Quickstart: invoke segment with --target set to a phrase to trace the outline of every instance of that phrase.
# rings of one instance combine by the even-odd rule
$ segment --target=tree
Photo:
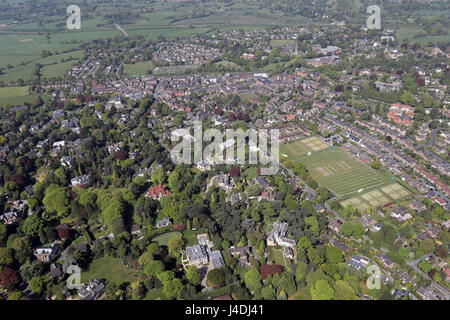
[[[255,268],[251,268],[250,270],[246,272],[244,276],[244,280],[248,288],[253,288],[257,287],[261,285],[261,280],[262,278],[260,272]]]
[[[1,245],[5,242],[7,235],[7,226],[3,224],[0,224],[0,245]]]
[[[165,173],[163,168],[161,167],[159,167],[152,171],[151,178],[152,183],[157,184],[157,185],[162,184],[165,180]]]
[[[176,278],[174,278],[164,284],[162,289],[163,293],[167,299],[173,299],[179,297],[184,287],[181,280]]]
[[[19,284],[20,280],[19,275],[14,269],[7,267],[5,267],[1,270],[0,275],[0,283],[3,287],[12,288]]]
[[[30,239],[27,237],[21,237],[14,239],[14,240],[11,247],[14,251],[14,254],[15,258],[20,262],[18,263],[23,263],[27,261],[33,253],[32,246]]]
[[[182,250],[184,246],[184,242],[181,236],[174,236],[176,237],[172,237],[168,242],[169,253],[173,256],[176,257],[180,255]]]
[[[145,274],[150,277],[153,276],[158,277],[160,273],[162,273],[163,272],[165,267],[163,263],[164,262],[162,262],[158,260],[153,260],[145,266],[143,271],[144,273]]]
[[[334,299],[335,295],[333,288],[332,288],[326,280],[318,280],[315,284],[310,290],[311,296],[313,300],[329,300]]]
[[[153,254],[148,251],[146,251],[139,257],[138,261],[138,265],[140,268],[144,268],[147,265],[152,261],[154,260]]]
[[[420,262],[418,265],[421,270],[426,273],[430,272],[433,268],[433,266],[425,259],[421,261]]]
[[[39,214],[34,214],[26,218],[23,224],[22,229],[26,234],[31,235],[37,235],[41,229],[42,229],[44,224],[42,218],[37,215]]]
[[[373,161],[371,165],[373,169],[378,170],[382,169],[381,168],[381,164],[380,161],[376,160],[374,161]]]
[[[145,290],[144,287],[141,282],[137,281],[136,281],[131,284],[132,294],[132,296],[134,300],[139,300],[143,298],[145,294]]]
[[[12,250],[8,249],[10,248],[3,247],[1,248],[0,249],[0,265],[11,265],[13,262],[13,257]]]
[[[340,230],[342,234],[346,237],[351,236],[353,232],[353,227],[350,221],[345,221]]]
[[[200,273],[196,267],[194,266],[188,266],[186,273],[186,277],[189,282],[193,285],[196,286],[200,284],[201,282],[201,277]]]
[[[207,275],[207,279],[211,284],[221,286],[224,284],[225,279],[224,274],[223,274],[221,269],[220,268],[218,269],[214,269],[209,271]]]
[[[33,277],[29,283],[30,287],[32,291],[38,294],[42,293],[44,287],[44,283],[42,277]]]
[[[342,280],[337,280],[334,285],[335,292],[337,301],[338,300],[357,300],[358,298],[355,294],[354,290],[353,289],[346,281]]]
[[[10,294],[9,295],[8,300],[12,301],[16,300],[20,300],[21,296],[22,298],[22,293],[19,291],[15,291],[17,292],[14,292]]]
[[[298,247],[301,249],[306,250],[310,248],[312,244],[309,238],[305,235],[306,236],[302,236],[298,241]]]
[[[66,216],[69,211],[69,203],[67,195],[65,188],[59,186],[55,184],[51,184],[45,191],[45,195],[43,199],[43,203],[46,209],[50,213],[57,213],[61,217]]]
[[[338,263],[344,261],[344,258],[340,249],[334,246],[330,246],[330,245],[326,247],[326,258],[328,263]]]
[[[301,261],[300,260],[297,264],[296,273],[295,277],[297,284],[302,285],[303,285],[306,279],[306,277],[308,273],[308,266],[305,262]]]

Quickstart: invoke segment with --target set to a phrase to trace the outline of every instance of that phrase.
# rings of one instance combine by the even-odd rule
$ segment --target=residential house
[[[95,300],[99,298],[103,293],[105,290],[107,281],[103,279],[91,279],[87,285],[83,285],[78,291],[78,294],[81,298],[81,300]]]
[[[168,217],[164,217],[164,218],[158,221],[157,220],[156,226],[158,229],[164,227],[169,226],[171,223],[170,219]]]

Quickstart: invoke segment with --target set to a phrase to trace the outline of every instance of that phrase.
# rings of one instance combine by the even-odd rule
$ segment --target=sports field
[[[305,165],[309,171],[313,179],[330,190],[338,197],[348,197],[362,189],[362,191],[383,187],[389,184],[388,178],[355,158],[340,148],[329,148],[311,153],[311,155],[305,155],[292,159],[297,160]]]
[[[124,67],[124,74],[128,76],[144,76],[149,74],[149,71],[151,71],[155,68],[153,62],[137,62],[139,63],[131,64],[126,64]]]
[[[313,152],[318,151],[329,148],[330,147],[319,138],[314,136],[305,139],[296,141],[291,143],[281,145],[280,148],[281,153],[288,155],[288,158],[293,161],[300,157],[309,153],[309,152]]]
[[[395,183],[380,188],[379,190],[374,190],[357,196],[346,200],[341,202],[341,205],[344,207],[351,205],[356,208],[361,212],[365,212],[369,207],[380,207],[393,201],[399,200],[407,197],[410,193],[403,187],[399,183]]]

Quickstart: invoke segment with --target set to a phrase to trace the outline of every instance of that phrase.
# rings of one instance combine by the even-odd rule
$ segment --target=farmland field
[[[337,197],[348,197],[362,189],[365,191],[386,186],[389,182],[388,178],[350,155],[342,149],[326,149],[317,152],[313,152],[310,156],[304,155],[290,160],[297,160],[305,165],[308,169],[311,175],[319,184],[324,186],[331,190]]]
[[[6,87],[0,88],[0,98],[6,98],[23,96],[27,95],[29,92],[29,86],[25,86],[23,87]]]

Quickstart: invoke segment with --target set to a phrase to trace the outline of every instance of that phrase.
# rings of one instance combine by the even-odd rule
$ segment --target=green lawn
[[[139,63],[131,64],[126,64],[124,67],[124,74],[128,76],[144,76],[149,74],[149,71],[151,71],[155,68],[153,62],[137,62]]]
[[[270,46],[273,47],[282,47],[288,44],[290,44],[295,45],[296,41],[297,40],[291,39],[272,39],[270,42]]]
[[[361,162],[340,148],[331,150],[327,149],[312,153],[310,156],[304,155],[295,159],[304,164],[309,171],[312,178],[316,180],[319,184],[324,186],[331,190],[337,197],[347,197],[356,193],[361,189],[365,192],[376,188],[380,188],[390,183],[390,181],[387,176],[383,171],[376,171],[369,166]]]
[[[61,77],[65,76],[67,73],[72,67],[76,62],[77,61],[69,61],[67,62],[54,64],[46,66],[41,69],[41,73],[44,78]]]
[[[130,283],[134,280],[133,276],[134,272],[128,269],[122,265],[120,259],[107,256],[99,259],[95,260],[90,264],[89,269],[81,273],[81,282],[86,283],[92,279],[105,279],[109,282],[119,285],[125,282],[130,282]]]
[[[29,91],[29,86],[25,86],[21,87],[15,86],[17,87],[1,87],[0,90],[0,98],[6,98],[15,97],[19,97],[28,95]]]
[[[176,231],[175,232],[171,232],[163,234],[159,236],[158,236],[151,241],[153,241],[157,242],[159,246],[167,246],[170,239],[171,239],[176,236],[182,236],[182,234],[180,232]]]
[[[183,238],[186,239],[187,243],[186,246],[190,246],[198,244],[197,234],[207,233],[207,230],[205,229],[201,229],[199,230],[194,231],[190,230],[187,230],[183,232]]]

